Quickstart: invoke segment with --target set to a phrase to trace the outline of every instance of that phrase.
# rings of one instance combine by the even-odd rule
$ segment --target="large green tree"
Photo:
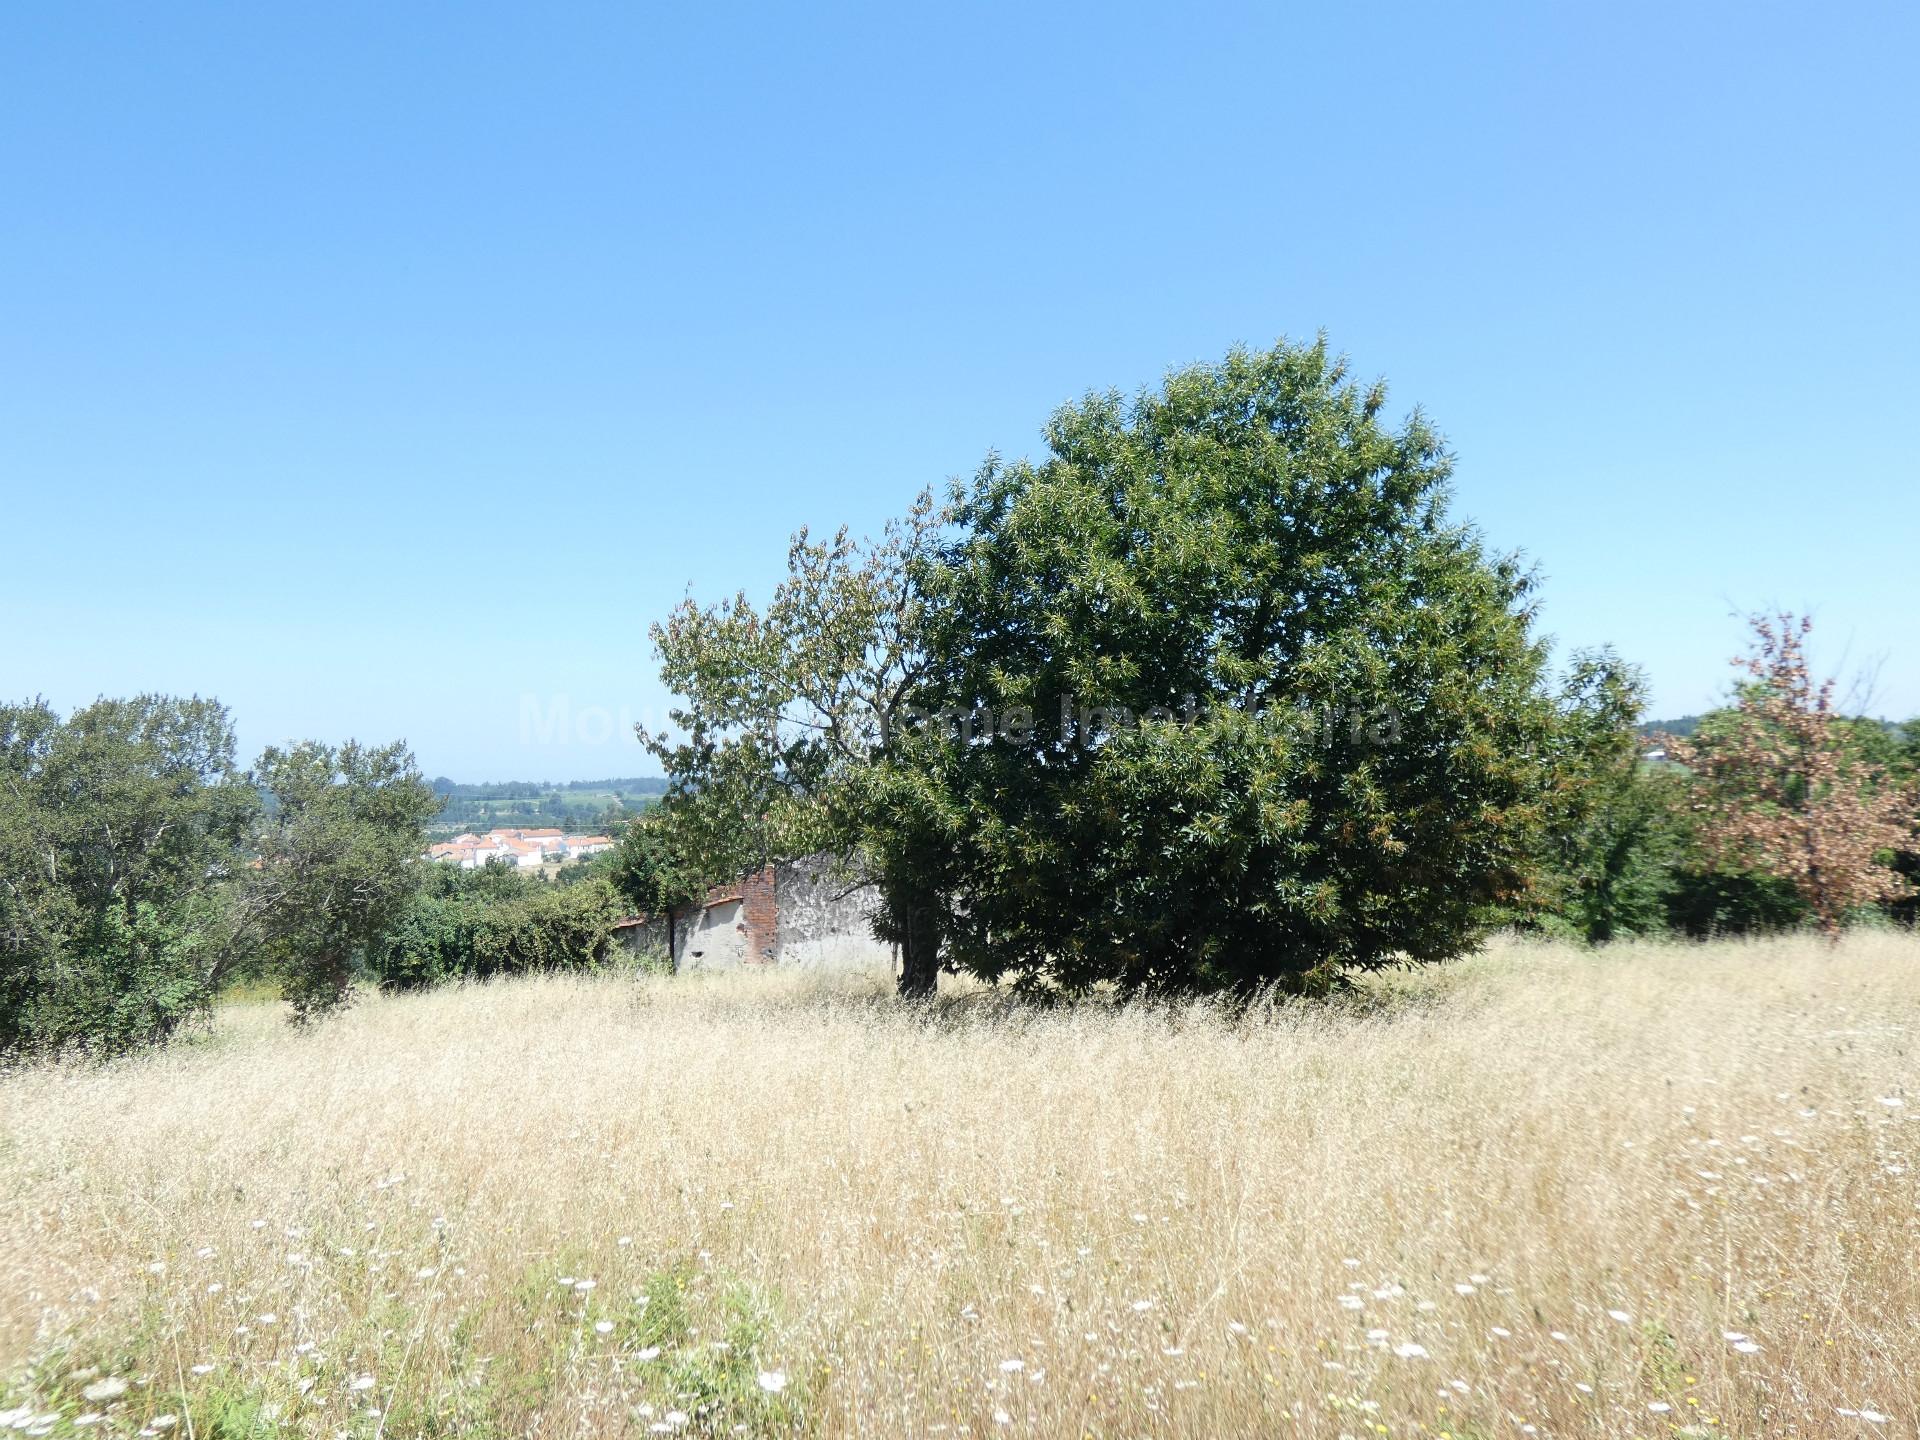
[[[96,701],[63,719],[42,701],[0,707],[0,1051],[51,1050],[79,1046],[106,1051],[158,1040],[204,1009],[238,951],[222,896],[234,873],[236,854],[258,807],[235,771],[233,730],[225,709],[213,700],[144,696]]]
[[[1544,827],[1558,807],[1556,754],[1570,717],[1544,679],[1543,645],[1531,634],[1531,578],[1513,559],[1495,556],[1447,512],[1448,452],[1422,416],[1388,426],[1382,385],[1357,385],[1323,342],[1232,353],[1223,363],[1180,371],[1135,400],[1096,394],[1055,414],[1040,463],[989,464],[957,501],[952,539],[916,572],[924,597],[922,714],[860,778],[869,850],[913,908],[887,918],[953,967],[1070,994],[1104,981],[1144,993],[1319,985],[1346,968],[1457,955],[1534,888]]]

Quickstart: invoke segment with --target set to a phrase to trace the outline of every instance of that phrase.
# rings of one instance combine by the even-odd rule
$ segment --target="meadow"
[[[1381,974],[1329,1004],[1028,1007],[972,987],[911,1010],[873,981],[806,973],[532,979],[360,1002],[307,1033],[290,1030],[277,1003],[226,1005],[207,1034],[107,1066],[35,1066],[0,1079],[0,1421],[28,1434],[581,1437],[625,1434],[1436,1437],[1913,1434],[1920,1415],[1920,940],[1868,932],[1833,950],[1813,939],[1579,950],[1511,940],[1446,968]]]

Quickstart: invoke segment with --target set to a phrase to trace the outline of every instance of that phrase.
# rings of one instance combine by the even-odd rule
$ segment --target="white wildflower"
[[[776,1394],[782,1392],[788,1384],[788,1379],[785,1373],[780,1371],[759,1371],[758,1376],[758,1382],[761,1389],[766,1392]]]

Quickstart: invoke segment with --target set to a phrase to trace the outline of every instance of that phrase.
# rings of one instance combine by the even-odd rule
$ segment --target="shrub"
[[[507,867],[490,865],[474,872],[438,868],[374,952],[372,967],[382,986],[392,989],[419,989],[447,981],[598,966],[607,960],[612,945],[613,925],[624,909],[610,882],[595,876],[564,887],[533,880]]]

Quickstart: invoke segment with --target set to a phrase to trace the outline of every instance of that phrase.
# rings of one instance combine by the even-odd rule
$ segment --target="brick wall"
[[[745,932],[745,960],[749,963],[772,963],[778,959],[779,927],[774,868],[770,865],[742,876],[738,885],[742,904],[740,922]]]

